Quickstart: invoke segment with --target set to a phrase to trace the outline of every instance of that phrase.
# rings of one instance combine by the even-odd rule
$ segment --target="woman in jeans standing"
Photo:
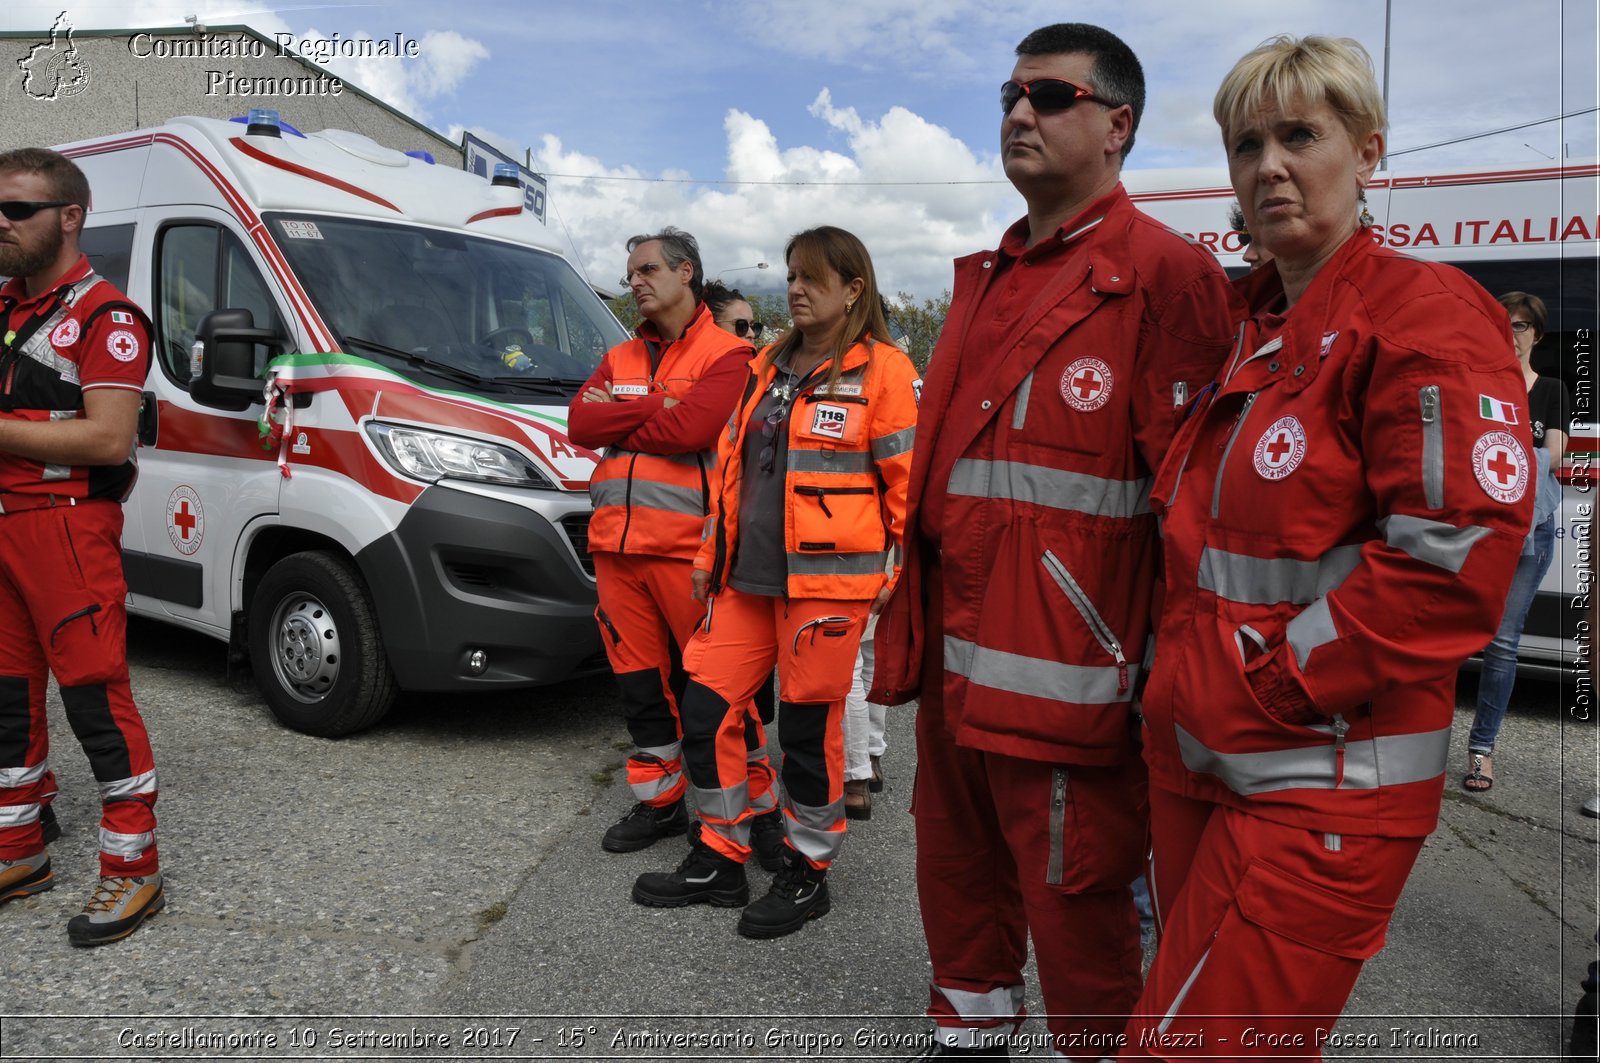
[[[1536,451],[1542,449],[1549,462],[1539,458],[1538,495],[1533,525],[1518,564],[1499,629],[1484,651],[1476,713],[1468,742],[1469,769],[1462,786],[1470,794],[1490,791],[1494,782],[1492,756],[1516,677],[1516,659],[1520,638],[1533,598],[1552,561],[1555,530],[1555,513],[1560,501],[1560,489],[1553,476],[1564,456],[1570,414],[1566,389],[1558,378],[1541,376],[1531,368],[1531,351],[1543,339],[1547,322],[1546,305],[1536,296],[1521,292],[1509,292],[1498,298],[1511,317],[1514,345],[1527,387],[1530,427]]]

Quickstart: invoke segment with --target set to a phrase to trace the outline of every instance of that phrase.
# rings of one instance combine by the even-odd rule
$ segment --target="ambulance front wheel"
[[[307,551],[285,557],[270,568],[256,589],[249,610],[249,648],[255,677],[274,715],[290,729],[322,737],[339,737],[367,728],[386,715],[399,691],[387,660],[370,594],[350,562],[325,551]]]

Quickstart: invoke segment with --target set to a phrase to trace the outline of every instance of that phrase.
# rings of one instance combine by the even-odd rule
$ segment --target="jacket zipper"
[[[1129,667],[1119,642],[1081,586],[1052,551],[1047,550],[1041,559],[1057,584],[1073,603],[1101,647],[1114,658],[1118,671],[1118,694],[1126,693],[1130,689]]]
[[[812,639],[814,643],[817,631],[821,630],[821,625],[842,623],[847,625],[850,621],[849,616],[832,615],[816,618],[803,625],[796,631],[792,645],[792,653],[798,656],[799,648],[799,641],[808,629],[813,629]]]
[[[1251,392],[1247,396],[1237,416],[1224,448],[1216,475],[1210,516],[1214,519],[1219,516],[1220,496],[1224,475],[1229,456],[1251,408],[1257,397],[1258,392]]]
[[[597,618],[600,622],[607,630],[611,638],[614,645],[620,645],[621,641],[620,634],[609,617],[602,608],[597,607],[596,614]]]
[[[1034,375],[1034,371],[1030,370],[1018,388],[1013,417],[1011,426],[1013,430],[1020,430],[1024,428]]]
[[[877,488],[864,486],[856,487],[848,487],[828,488],[810,485],[798,485],[793,489],[795,494],[804,496],[817,498],[819,506],[827,517],[832,519],[833,515],[826,502],[826,496],[830,494],[837,495],[849,495],[876,494]]]
[[[1064,870],[1066,800],[1069,777],[1067,768],[1057,767],[1053,769],[1049,817],[1049,849],[1046,884],[1058,885],[1062,882]]]
[[[1430,509],[1437,510],[1443,508],[1444,501],[1443,494],[1444,463],[1443,456],[1443,425],[1440,416],[1440,387],[1436,385],[1427,385],[1419,389],[1420,412],[1423,434],[1422,474],[1426,504]]]
[[[1346,751],[1346,735],[1350,729],[1350,725],[1341,714],[1334,714],[1331,721],[1332,730],[1335,737],[1335,779],[1334,788],[1338,790],[1342,785],[1344,776]]]

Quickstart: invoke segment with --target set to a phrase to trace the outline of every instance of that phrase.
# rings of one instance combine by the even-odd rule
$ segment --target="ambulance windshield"
[[[572,394],[593,372],[605,351],[628,338],[593,290],[558,256],[529,247],[412,225],[322,216],[274,214],[267,217],[273,233],[317,309],[348,352],[393,364],[397,370],[428,374],[489,391]]]

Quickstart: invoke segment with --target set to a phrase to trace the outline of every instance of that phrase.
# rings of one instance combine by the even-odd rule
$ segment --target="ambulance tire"
[[[257,587],[249,607],[248,636],[252,670],[273,714],[289,729],[321,737],[341,737],[372,726],[391,709],[399,689],[388,663],[370,594],[350,561],[326,551],[306,551],[285,557],[270,568]]]

